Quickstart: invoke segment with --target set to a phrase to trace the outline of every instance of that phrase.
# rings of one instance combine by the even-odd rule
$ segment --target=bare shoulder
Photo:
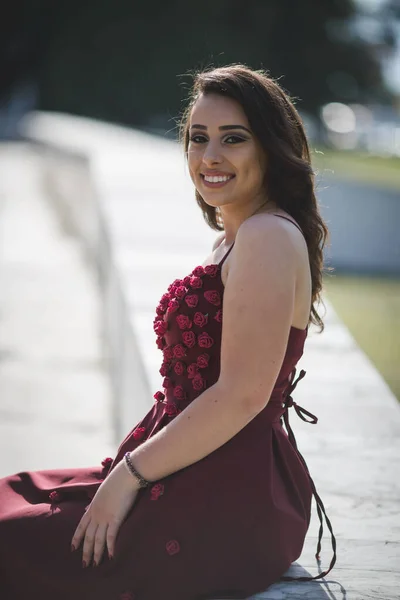
[[[271,269],[274,265],[280,270],[289,269],[285,272],[293,271],[293,267],[297,262],[299,244],[305,243],[304,237],[298,229],[287,221],[271,214],[264,213],[252,216],[242,223],[238,230],[236,235],[234,252],[232,252],[231,264],[237,261],[244,262],[255,260],[257,264],[265,267],[268,263]]]
[[[300,230],[298,225],[291,215],[290,215],[281,211],[280,216],[272,213],[261,213],[250,217],[243,222],[238,231],[239,231],[243,234],[252,235],[252,233],[263,235],[274,231],[289,236],[289,239],[296,243],[300,240],[305,241],[303,233]]]

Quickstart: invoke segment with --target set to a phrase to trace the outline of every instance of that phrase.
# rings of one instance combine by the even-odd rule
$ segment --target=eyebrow
[[[220,131],[241,129],[251,134],[251,131],[245,127],[241,125],[224,125],[219,127]],[[193,124],[190,128],[190,129],[194,129],[207,130],[207,126],[199,124]]]

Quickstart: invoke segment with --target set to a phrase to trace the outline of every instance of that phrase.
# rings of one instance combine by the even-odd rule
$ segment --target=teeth
[[[205,181],[212,183],[225,182],[232,178],[230,177],[232,176],[211,176],[205,175],[204,177]]]

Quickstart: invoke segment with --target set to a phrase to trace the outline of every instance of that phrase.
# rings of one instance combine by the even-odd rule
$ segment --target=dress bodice
[[[170,285],[157,306],[154,327],[157,337],[157,346],[162,350],[163,358],[160,373],[163,377],[163,391],[156,392],[155,399],[166,404],[166,410],[171,417],[175,416],[206,389],[217,382],[220,370],[220,357],[223,311],[223,299],[224,287],[221,275],[222,266],[233,245],[219,263],[195,267],[191,273],[182,279],[177,279]],[[282,406],[280,396],[288,382],[289,376],[302,354],[307,331],[291,327],[285,357],[270,400],[274,404]]]

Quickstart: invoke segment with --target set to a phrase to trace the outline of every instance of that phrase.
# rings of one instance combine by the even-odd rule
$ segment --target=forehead
[[[193,106],[190,117],[190,125],[196,124],[200,124],[204,125],[216,123],[220,125],[227,124],[240,124],[249,127],[248,120],[240,104],[233,99],[216,94],[201,94]]]

